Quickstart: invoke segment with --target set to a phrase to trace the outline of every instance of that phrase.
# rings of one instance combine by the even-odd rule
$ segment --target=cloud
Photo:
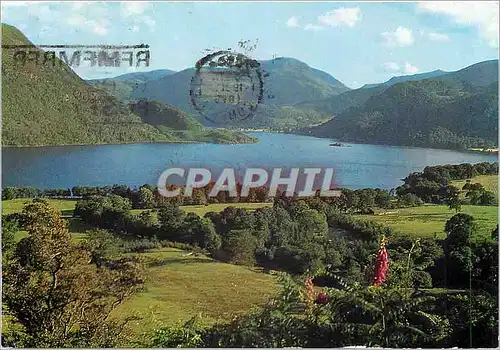
[[[319,31],[324,29],[328,27],[343,26],[353,27],[358,22],[362,19],[362,14],[360,8],[358,7],[347,8],[341,7],[325,13],[317,17],[317,23],[314,24],[310,23],[304,26],[305,30]]]
[[[446,42],[450,40],[449,39],[448,35],[435,32],[428,32],[430,33],[426,33],[428,38],[432,41],[442,42]]]
[[[399,26],[394,32],[384,32],[380,35],[386,40],[386,44],[390,46],[411,46],[414,42],[414,38],[411,29]]]
[[[386,62],[382,64],[382,67],[387,70],[394,71],[400,71],[400,65],[394,62]]]
[[[146,14],[149,9],[149,3],[145,2],[136,2],[132,1],[130,2],[121,2],[120,15],[124,20],[131,20],[135,26],[133,27],[143,24],[147,26],[153,32],[156,25],[156,21],[150,16]]]
[[[328,12],[322,15],[318,16],[318,24],[326,26],[334,26],[345,25],[349,27],[353,27],[357,22],[361,20],[362,16],[361,11],[359,7],[347,8],[342,7]]]
[[[149,5],[147,2],[135,2],[131,1],[129,2],[122,2],[121,5],[121,16],[125,18],[131,17],[143,14],[145,12]]]
[[[481,35],[487,42],[489,46],[497,48],[499,41],[499,2],[486,1],[452,2],[437,1],[435,2],[421,2],[417,5],[419,10],[444,15],[449,17],[457,24],[465,26],[472,26],[476,28]]]
[[[401,65],[395,62],[386,62],[381,65],[385,71],[398,75],[407,74],[414,74],[419,72],[419,69],[415,66],[408,62],[407,62],[403,65]]]
[[[415,74],[419,72],[419,69],[415,66],[411,64],[408,62],[406,62],[405,65],[404,69],[404,73],[409,74]]]
[[[293,16],[289,18],[286,24],[287,26],[292,28],[299,27],[299,25],[298,20],[296,16]]]
[[[310,23],[304,26],[304,30],[311,31],[320,31],[324,29],[325,29],[325,27],[314,24],[310,24]]]
[[[89,19],[81,15],[74,15],[67,18],[67,24],[71,25],[77,29],[89,32],[91,32],[100,36],[105,36],[109,33],[110,21],[106,18],[100,18],[97,20],[93,19]]]

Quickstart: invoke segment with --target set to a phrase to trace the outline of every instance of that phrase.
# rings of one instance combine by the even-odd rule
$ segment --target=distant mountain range
[[[263,128],[297,132],[316,136],[356,142],[450,148],[489,147],[498,145],[498,60],[485,61],[454,72],[435,71],[407,76],[394,77],[384,83],[367,85],[353,91],[330,75],[293,58],[278,58],[260,62],[262,70],[266,73],[264,99],[254,117],[225,126],[229,128]],[[208,123],[193,107],[189,98],[189,85],[195,69],[187,69],[177,72],[168,69],[130,73],[113,78],[83,81],[66,64],[16,66],[9,51],[3,49],[2,60],[3,144],[12,146],[163,141],[201,141],[231,143],[251,142],[255,140],[239,132],[204,128]],[[2,40],[4,44],[31,44],[25,36],[14,27],[2,24]]]
[[[389,80],[383,83],[377,84],[366,84],[360,88],[371,88],[379,86],[383,86],[388,87],[398,83],[409,81],[414,81],[426,79],[441,76],[447,74],[447,72],[440,70],[434,70],[436,71],[422,73],[411,75],[397,76],[393,77]]]
[[[14,62],[12,51],[3,49],[2,54],[2,145],[7,146],[32,146],[82,144],[104,144],[108,143],[202,141],[225,143],[242,142],[254,142],[255,139],[238,132],[207,130],[185,113],[174,108],[166,106],[157,106],[151,103],[143,103],[139,105],[128,105],[86,83],[66,65],[58,60],[54,66],[29,62],[24,65],[19,65]],[[34,45],[18,30],[12,26],[2,24],[2,43],[9,45]],[[134,79],[135,81],[148,80],[171,73],[169,70],[160,72],[133,74],[128,75],[127,80]],[[146,114],[154,111],[155,120]],[[181,125],[187,129],[180,130]]]
[[[323,124],[302,130],[307,134],[355,142],[462,149],[477,146],[485,146],[489,147],[498,145],[498,59],[479,63],[455,72],[436,75],[430,78],[418,80],[410,79],[392,84],[382,84],[369,88],[362,88],[324,99],[303,103],[299,105],[333,115],[332,119]]]
[[[328,120],[326,116],[318,112],[305,109],[295,109],[292,105],[305,101],[333,96],[350,89],[325,72],[310,67],[301,61],[291,58],[277,58],[272,60],[261,61],[261,70],[269,75],[264,80],[264,90],[263,103],[259,108],[255,117],[239,123],[232,123],[230,127],[243,127],[285,129],[294,129],[319,123]],[[93,85],[102,89],[122,100],[126,101],[140,99],[146,99],[162,102],[179,108],[206,124],[210,125],[193,107],[189,98],[190,82],[196,71],[192,68],[171,74],[165,74],[160,77],[152,71],[154,78],[141,81],[137,81],[136,76],[123,76],[105,79],[88,81]]]

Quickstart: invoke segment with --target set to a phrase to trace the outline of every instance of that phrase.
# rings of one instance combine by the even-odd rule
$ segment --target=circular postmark
[[[259,62],[240,53],[235,53],[231,51],[222,50],[209,54],[198,61],[195,66],[196,71],[190,82],[190,100],[195,109],[208,120],[217,124],[226,124],[246,120],[254,115],[263,98],[263,75],[261,71]]]

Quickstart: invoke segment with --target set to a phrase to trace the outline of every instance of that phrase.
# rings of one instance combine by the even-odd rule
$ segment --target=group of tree
[[[473,239],[476,228],[473,218],[465,214],[456,214],[445,224],[445,240],[421,239],[393,235],[391,230],[377,223],[356,221],[332,202],[316,198],[301,199],[284,197],[276,199],[274,205],[252,211],[229,207],[219,213],[210,212],[203,217],[185,213],[175,203],[166,203],[156,211],[148,210],[138,215],[131,213],[131,201],[118,195],[86,196],[78,202],[75,213],[88,223],[99,228],[88,233],[86,240],[80,245],[71,240],[64,219],[42,199],[28,203],[22,213],[6,217],[2,242],[4,291],[3,306],[9,325],[3,335],[4,344],[29,347],[80,346],[114,346],[125,329],[124,324],[111,321],[108,316],[113,309],[142,287],[140,267],[135,260],[123,256],[123,241],[169,241],[196,246],[218,259],[238,264],[256,265],[289,273],[282,293],[261,310],[238,318],[231,322],[206,328],[192,322],[181,328],[162,328],[149,335],[146,346],[160,347],[195,346],[224,347],[271,346],[335,347],[353,345],[404,347],[496,346],[498,337],[498,282],[498,226],[490,239],[481,241]],[[389,238],[386,248],[389,259],[388,277],[380,288],[371,287],[379,241],[385,236]],[[306,276],[325,292],[320,301],[309,302],[302,282]],[[16,243],[13,232],[26,229],[29,236]],[[455,289],[455,294],[431,292],[435,287]]]
[[[479,175],[498,175],[498,162],[491,163],[483,162],[484,163],[472,164],[448,165],[429,166],[424,168],[423,172],[415,172],[410,174],[403,180],[404,184],[396,188],[396,194],[401,198],[410,194],[415,195],[423,201],[429,203],[443,204],[458,203],[459,189],[449,183],[453,180],[467,180]],[[462,189],[477,192],[470,195],[469,204],[490,205],[495,205],[497,201],[494,199],[495,195],[475,185],[469,188],[470,184]]]
[[[118,321],[110,319],[110,314],[119,305],[143,287],[143,275],[141,267],[134,258],[123,256],[109,244],[97,244],[96,237],[106,237],[110,243],[114,239],[106,232],[95,232],[80,244],[75,243],[72,239],[67,227],[67,221],[61,217],[60,213],[43,200],[35,200],[25,206],[22,212],[17,215],[3,218],[2,241],[2,319],[3,323],[2,346],[35,348],[39,347],[115,347],[124,335],[125,326],[130,320]],[[28,236],[17,241],[14,234],[19,230],[27,231]],[[100,242],[107,242],[101,238]]]
[[[431,240],[413,240],[406,238],[389,238],[391,244],[387,246],[389,261],[388,277],[381,286],[374,286],[373,281],[376,244],[367,250],[371,255],[365,262],[366,272],[350,280],[342,276],[341,271],[353,277],[352,271],[330,270],[326,275],[324,271],[308,271],[302,275],[281,275],[282,288],[280,294],[261,309],[239,317],[228,323],[220,323],[210,327],[203,327],[193,319],[181,327],[165,327],[156,329],[150,337],[147,347],[329,347],[362,346],[403,348],[498,347],[498,226],[492,234],[492,239],[479,242],[474,241],[475,228],[474,219],[467,214],[456,214],[445,224],[446,238],[437,245]],[[421,279],[423,270],[431,270],[434,274],[430,280]],[[311,281],[311,276],[316,286],[324,286],[319,293],[306,281]],[[430,289],[434,287],[455,288],[453,292],[449,290]],[[331,280],[325,287],[325,276]],[[445,275],[441,274],[443,266]]]

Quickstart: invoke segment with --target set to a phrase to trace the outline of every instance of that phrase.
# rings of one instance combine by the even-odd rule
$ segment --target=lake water
[[[2,148],[2,186],[49,188],[69,188],[76,185],[99,186],[117,184],[125,184],[131,186],[139,186],[145,183],[156,184],[159,176],[165,169],[173,167],[202,167],[210,169],[215,177],[224,167],[233,167],[243,173],[247,167],[270,168],[280,167],[285,168],[302,167],[334,168],[334,182],[335,186],[355,189],[366,187],[391,189],[402,184],[401,179],[413,171],[420,171],[427,165],[491,162],[497,161],[496,155],[433,149],[392,146],[357,144],[344,144],[351,147],[330,147],[331,140],[296,135],[265,133],[252,133],[259,138],[261,142],[254,144],[228,145],[204,144],[142,144],[21,148]]]

